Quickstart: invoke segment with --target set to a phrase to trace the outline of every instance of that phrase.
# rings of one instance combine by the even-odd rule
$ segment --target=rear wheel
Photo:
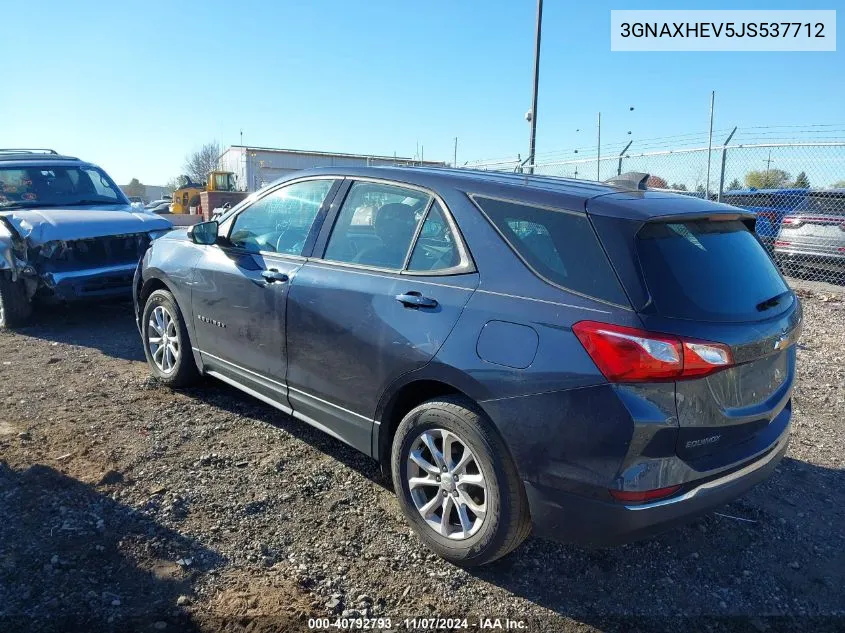
[[[30,317],[32,310],[31,304],[26,294],[22,281],[13,281],[10,275],[5,272],[0,272],[0,329],[6,329],[20,326]]]
[[[463,398],[450,397],[428,401],[408,413],[398,427],[392,446],[392,474],[400,505],[410,524],[427,546],[444,559],[466,567],[490,563],[515,549],[530,533],[531,523],[523,485],[503,441],[484,414],[471,402]]]
[[[142,319],[144,352],[152,373],[155,377],[171,387],[184,387],[196,382],[200,375],[196,366],[184,318],[172,294],[166,290],[157,290],[150,294],[146,302]]]
[[[792,277],[795,276],[795,272],[790,262],[784,258],[774,253],[773,258],[776,265],[780,271],[784,276],[788,276]]]

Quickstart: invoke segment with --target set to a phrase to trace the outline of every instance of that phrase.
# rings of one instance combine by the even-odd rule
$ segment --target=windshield
[[[22,207],[54,207],[87,204],[126,204],[125,198],[119,189],[104,172],[97,168],[88,166],[52,166],[0,167],[0,209]]]

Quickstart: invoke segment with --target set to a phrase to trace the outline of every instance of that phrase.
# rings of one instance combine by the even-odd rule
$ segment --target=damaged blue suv
[[[336,168],[296,173],[261,190],[216,220],[165,235],[151,245],[134,276],[137,319],[151,373],[166,384],[181,388],[205,374],[226,382],[374,457],[392,480],[403,512],[422,540],[439,555],[462,566],[486,564],[516,548],[531,531],[560,540],[601,545],[641,538],[726,503],[767,477],[787,450],[797,341],[802,324],[801,307],[754,234],[754,215],[731,206],[645,189],[645,174],[600,184],[540,176],[432,168]]]
[[[168,219],[135,210],[122,191],[102,169],[88,162],[47,149],[0,149],[0,329],[24,326],[32,312],[33,301],[60,303],[130,295],[133,275],[139,260],[153,239],[173,227]]]

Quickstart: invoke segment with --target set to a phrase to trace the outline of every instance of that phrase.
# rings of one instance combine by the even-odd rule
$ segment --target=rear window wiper
[[[766,310],[777,306],[782,298],[789,295],[791,291],[786,291],[761,302],[756,305],[756,309],[761,312]]]

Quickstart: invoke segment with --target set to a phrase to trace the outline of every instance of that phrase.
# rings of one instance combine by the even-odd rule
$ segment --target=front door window
[[[253,252],[265,252],[301,255],[313,223],[322,204],[334,181],[326,179],[299,182],[278,189],[259,199],[235,218],[229,238],[232,245]]]

